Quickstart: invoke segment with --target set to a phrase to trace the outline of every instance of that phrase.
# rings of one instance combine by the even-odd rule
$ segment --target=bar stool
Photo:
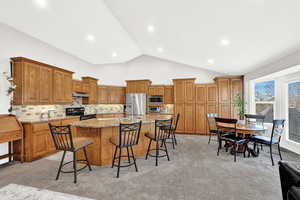
[[[114,155],[112,163],[112,169],[114,166],[118,167],[117,174],[117,178],[119,178],[120,168],[123,167],[128,167],[134,164],[135,166],[136,172],[138,172],[136,161],[132,147],[138,144],[142,122],[143,121],[139,121],[139,122],[127,124],[123,124],[121,123],[119,127],[119,135],[114,137],[110,138],[110,141],[115,147]],[[123,157],[127,157],[128,161],[129,164],[125,165],[121,165],[121,158]],[[127,149],[127,155],[122,156],[122,151],[123,147]],[[131,151],[131,155],[130,157],[129,147]],[[119,163],[115,164],[115,160],[119,161],[117,162]],[[133,161],[132,163],[130,158],[132,157]],[[119,150],[118,157],[117,155],[117,151]]]
[[[155,120],[155,133],[147,133],[144,135],[150,139],[149,145],[147,151],[146,158],[145,158],[147,161],[148,157],[148,156],[155,157],[156,159],[156,166],[158,166],[158,158],[167,156],[168,161],[170,161],[168,152],[166,144],[166,140],[171,133],[172,129],[172,119],[167,119],[169,120]],[[156,142],[156,147],[155,149],[151,149],[150,150],[152,141]],[[159,142],[162,142],[162,144],[164,147],[164,149],[160,148]],[[159,155],[160,150],[161,151],[163,151],[166,153],[163,155]],[[156,153],[157,154],[153,155],[149,153],[151,151],[155,151]]]
[[[49,123],[49,126],[54,144],[56,148],[56,150],[63,151],[63,155],[60,164],[56,178],[56,180],[58,180],[61,172],[64,173],[74,173],[74,183],[77,183],[77,173],[87,167],[88,167],[90,172],[92,169],[88,160],[86,149],[87,146],[93,143],[93,141],[89,139],[85,138],[73,138],[70,125],[64,126],[54,126]],[[66,153],[67,152],[72,152],[73,154],[73,160],[63,164]],[[83,150],[85,158],[85,160],[77,160],[77,158],[76,154],[79,150]],[[71,163],[73,163],[73,171],[63,171],[62,168],[66,165]],[[77,161],[81,161],[86,162],[86,165],[79,169],[77,169]]]
[[[177,127],[179,119],[180,119],[180,114],[178,113],[175,120],[173,120],[173,123],[171,127],[171,133],[169,134],[167,140],[166,138],[166,143],[172,143],[173,147],[173,149],[175,149],[175,145],[177,145],[176,132]],[[170,138],[171,142],[167,142]],[[162,148],[163,144],[163,142],[161,145]]]

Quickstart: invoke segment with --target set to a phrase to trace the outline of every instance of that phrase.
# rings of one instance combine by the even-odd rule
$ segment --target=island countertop
[[[85,120],[77,122],[72,123],[72,126],[84,128],[102,128],[115,127],[119,126],[120,123],[131,123],[135,122],[142,121],[143,124],[152,123],[154,123],[155,120],[160,120],[169,119],[173,116],[171,115],[147,115],[143,116],[137,116],[131,117],[129,116],[121,118],[102,118]]]

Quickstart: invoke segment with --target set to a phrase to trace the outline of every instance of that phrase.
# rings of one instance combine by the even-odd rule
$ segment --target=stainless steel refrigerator
[[[131,93],[126,95],[126,114],[129,115],[144,115],[146,114],[147,96],[145,93]]]

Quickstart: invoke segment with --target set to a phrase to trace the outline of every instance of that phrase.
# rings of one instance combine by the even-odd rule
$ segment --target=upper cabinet
[[[149,80],[128,80],[127,79],[126,84],[127,82],[126,93],[147,93],[148,95],[149,87],[151,85],[151,81]]]
[[[149,89],[148,93],[150,94],[148,95],[155,96],[164,96],[164,86],[150,86]]]
[[[206,85],[202,84],[198,84],[195,86],[196,100],[195,98],[196,103],[206,103],[207,97],[206,98],[207,94],[207,89]]]
[[[207,103],[213,103],[211,104],[218,103],[218,88],[216,84],[207,84],[207,96],[206,94],[207,99]]]
[[[173,79],[174,85],[174,99],[175,103],[195,103],[195,86],[194,82],[195,80],[194,78],[192,79]]]
[[[164,104],[174,104],[174,87],[172,86],[165,86],[164,89]]]
[[[83,82],[84,86],[84,92],[88,94],[89,96],[88,98],[84,98],[83,101],[86,104],[97,104],[97,98],[98,87],[97,85],[98,79],[97,79],[90,77],[82,77]]]
[[[65,104],[72,102],[72,72],[65,70],[29,59],[21,57],[11,58],[13,65],[12,74],[17,87],[14,94],[14,104],[19,105],[28,105],[51,104],[58,103]]]
[[[72,102],[72,88],[73,84],[72,79],[72,73],[64,71],[64,70],[55,69],[54,71],[53,86],[53,103],[56,104],[71,104]]]
[[[98,103],[101,104],[125,104],[125,89],[124,87],[112,86],[98,86]]]
[[[83,89],[82,85],[83,87],[82,81],[77,80],[73,80],[73,84],[72,88],[73,92],[76,92],[83,93]]]
[[[219,99],[219,103],[230,103],[230,97],[231,99],[230,90],[230,79],[228,78],[217,78],[216,80],[218,87]]]

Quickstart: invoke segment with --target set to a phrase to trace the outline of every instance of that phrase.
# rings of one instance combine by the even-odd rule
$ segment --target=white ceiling
[[[111,13],[104,2],[100,0],[10,0],[1,0],[0,5],[0,22],[7,24],[21,31],[63,50],[91,63],[96,64],[124,62],[137,56],[142,55],[137,45],[122,27],[119,22]],[[94,37],[94,42],[87,41],[86,38],[91,33]],[[117,55],[114,58],[112,55],[115,51]],[[43,8],[44,3],[47,5]]]
[[[142,54],[154,56],[193,66],[230,74],[244,74],[256,68],[259,64],[290,52],[300,45],[300,28],[299,24],[300,16],[300,0],[189,0],[185,1],[179,0],[106,0],[51,0],[0,0],[0,21],[41,40],[94,64],[114,63],[127,61]],[[96,37],[94,42],[85,41],[86,34],[92,34]],[[46,7],[42,8],[36,5],[36,1],[49,3]],[[227,46],[219,45],[223,38],[231,43]],[[149,24],[154,27],[154,32],[150,33],[146,30]],[[111,55],[116,52],[115,56]]]

